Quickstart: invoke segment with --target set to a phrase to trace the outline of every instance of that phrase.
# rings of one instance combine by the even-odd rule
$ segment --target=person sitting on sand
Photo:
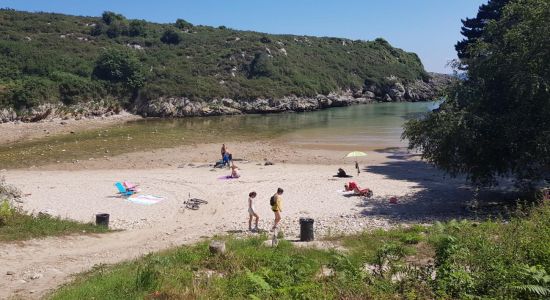
[[[254,201],[255,198],[257,194],[253,191],[254,192],[249,193],[248,205],[249,219],[249,223],[248,221],[249,227],[249,231],[253,231],[254,232],[258,231],[258,227],[259,217],[255,210]],[[252,221],[254,217],[255,219],[255,227],[253,230],[252,225]]]
[[[229,167],[230,165],[229,153],[227,152],[225,152],[223,158],[223,164],[224,168],[225,166]]]
[[[222,144],[221,151],[221,155],[223,161],[225,154],[227,150],[226,145],[224,144]]]
[[[344,178],[348,178],[353,176],[348,175],[342,168],[338,168],[337,174],[333,176],[335,177]]]
[[[232,163],[231,168],[231,177],[234,178],[238,178],[240,177],[239,170],[238,166],[235,165],[233,161]]]

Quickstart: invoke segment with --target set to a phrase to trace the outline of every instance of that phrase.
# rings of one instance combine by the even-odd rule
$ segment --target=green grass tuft
[[[8,201],[5,200],[0,203],[1,208],[0,217],[0,242],[27,240],[34,238],[39,238],[49,236],[57,236],[70,234],[95,233],[101,233],[109,231],[108,227],[96,226],[92,223],[86,224],[70,220],[66,220],[44,214],[31,215],[23,213],[22,211],[9,207]]]

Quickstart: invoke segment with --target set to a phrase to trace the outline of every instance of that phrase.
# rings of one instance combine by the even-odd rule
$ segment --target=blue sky
[[[0,0],[0,7],[7,7],[27,11],[37,11],[54,12],[78,15],[99,16],[103,11],[108,10],[123,14],[128,18],[144,19],[161,23],[173,22],[178,18],[182,18],[194,24],[217,26],[224,25],[231,28],[272,33],[287,33],[301,35],[330,36],[369,40],[379,37],[385,38],[393,45],[419,54],[427,70],[447,73],[451,71],[446,65],[448,61],[455,58],[454,44],[460,39],[460,18],[475,16],[479,6],[487,0],[317,0],[159,0],[155,1],[137,0],[94,0],[88,1],[66,0]]]

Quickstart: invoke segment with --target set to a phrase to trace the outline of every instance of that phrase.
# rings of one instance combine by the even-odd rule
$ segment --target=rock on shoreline
[[[209,116],[260,113],[299,112],[311,111],[328,108],[370,103],[377,102],[411,102],[433,100],[440,96],[442,92],[453,80],[452,76],[432,73],[427,81],[420,80],[410,83],[403,83],[394,77],[386,78],[387,82],[384,86],[367,85],[361,90],[349,90],[331,93],[327,95],[317,95],[313,97],[300,97],[292,95],[274,99],[270,98],[260,98],[245,100],[239,100],[226,98],[208,100],[194,100],[184,97],[163,97],[151,100],[138,99],[127,109],[130,113],[140,115],[144,117],[176,117]],[[19,121],[24,122],[34,122],[56,118],[67,119],[71,118],[78,119],[84,118],[105,117],[118,114],[124,110],[120,107],[109,102],[99,101],[79,104],[68,107],[61,104],[44,104],[23,112],[16,112],[13,108],[0,109],[0,123]]]

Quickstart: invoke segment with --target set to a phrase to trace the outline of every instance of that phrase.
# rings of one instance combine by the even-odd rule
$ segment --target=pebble
[[[7,270],[6,275],[13,275],[16,274],[12,271],[8,271]]]
[[[42,277],[42,274],[38,273],[34,273],[30,278],[30,279],[34,280],[38,279]]]

